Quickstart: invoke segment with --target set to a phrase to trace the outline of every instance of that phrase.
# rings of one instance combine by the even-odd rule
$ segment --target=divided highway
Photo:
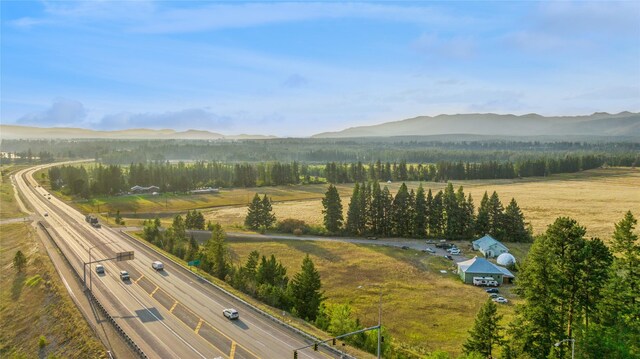
[[[39,187],[33,177],[34,172],[47,166],[41,166],[20,171],[14,177],[15,184],[22,196],[41,218],[44,225],[54,237],[69,260],[79,273],[83,273],[83,263],[89,261],[89,248],[93,260],[113,258],[117,252],[135,251],[135,259],[131,261],[104,261],[105,274],[95,274],[95,265],[87,269],[87,282],[93,293],[124,330],[150,358],[293,358],[293,349],[313,343],[309,339],[265,317],[236,299],[200,279],[187,270],[168,260],[154,250],[109,227],[95,228],[88,224],[82,214]],[[310,348],[298,352],[298,358],[330,358],[338,356],[328,351],[315,352]],[[222,309],[231,307],[237,309],[240,314],[240,320],[230,321],[222,315]],[[151,262],[161,260],[165,265],[165,270],[157,273],[151,266]],[[131,281],[125,282],[119,278],[119,270],[129,271]]]

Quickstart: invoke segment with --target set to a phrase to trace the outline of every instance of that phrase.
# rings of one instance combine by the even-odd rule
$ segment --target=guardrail
[[[322,340],[310,334],[288,324],[257,307],[216,284],[203,277],[198,274],[186,269],[183,264],[178,262],[158,251],[156,247],[149,244],[121,230],[120,233],[130,238],[134,241],[163,256],[167,260],[182,268],[187,272],[205,282],[239,302],[245,305],[264,317],[309,340],[320,343]],[[333,347],[325,343],[321,343],[320,345],[329,351],[343,359],[356,359],[356,358]]]
[[[120,326],[104,307],[91,291],[85,291],[88,293],[89,297],[98,307],[113,326],[115,330],[119,333],[135,353],[142,359],[148,359],[148,356],[144,352],[133,340]],[[71,263],[66,255],[55,239],[41,221],[38,221],[38,224],[43,231],[54,244],[70,267],[72,268],[77,280],[82,281],[82,277],[75,267]],[[112,353],[109,352],[109,356],[112,357]]]

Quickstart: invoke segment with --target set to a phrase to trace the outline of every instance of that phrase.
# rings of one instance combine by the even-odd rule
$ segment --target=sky
[[[224,134],[256,134],[297,137],[426,115],[484,112],[553,115],[581,115],[599,112],[640,111],[640,2],[634,1],[450,2],[324,2],[90,1],[1,1],[1,76],[0,123],[46,127],[77,127],[101,130],[136,128],[207,130]]]

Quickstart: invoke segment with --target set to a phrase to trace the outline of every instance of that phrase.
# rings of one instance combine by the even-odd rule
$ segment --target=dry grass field
[[[10,174],[23,167],[10,166],[2,165],[0,169],[1,174],[0,179],[0,219],[8,219],[12,218],[23,217],[24,215],[17,206],[12,185],[10,179]]]
[[[606,168],[571,174],[556,175],[545,178],[532,178],[512,180],[490,180],[452,181],[455,187],[462,185],[467,193],[471,193],[477,207],[485,191],[491,192],[497,191],[505,207],[512,197],[516,199],[526,218],[532,225],[535,233],[542,233],[558,216],[568,216],[578,220],[580,224],[587,227],[589,236],[596,236],[606,240],[611,236],[615,222],[619,221],[627,210],[631,210],[636,216],[640,216],[640,169],[622,168]],[[313,199],[282,202],[273,204],[274,212],[279,219],[288,218],[301,219],[310,224],[320,225],[322,221],[322,190],[314,190],[321,195]],[[242,224],[246,211],[245,205],[209,209],[205,212],[207,219],[218,221],[228,227]],[[352,185],[340,185],[340,190],[345,216]],[[437,191],[445,187],[444,183],[423,182],[423,187]],[[388,185],[392,193],[396,192],[401,183],[393,183]],[[407,182],[409,188],[417,188],[419,182]]]
[[[321,275],[325,293],[330,303],[350,303],[364,325],[376,325],[378,313],[378,288],[367,284],[383,284],[383,323],[396,341],[419,351],[445,350],[453,354],[460,353],[462,344],[466,339],[477,312],[487,296],[482,289],[463,284],[451,271],[452,261],[415,251],[379,246],[368,246],[346,243],[302,241],[298,240],[266,241],[242,239],[229,240],[232,257],[237,264],[245,261],[249,252],[256,250],[265,255],[275,254],[287,268],[290,277],[299,271],[303,256],[309,253]],[[500,306],[500,312],[505,315],[505,324],[513,315],[513,303]],[[447,270],[448,274],[442,274],[439,270]]]

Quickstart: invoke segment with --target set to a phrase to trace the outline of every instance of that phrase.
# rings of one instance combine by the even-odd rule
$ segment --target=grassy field
[[[542,233],[558,216],[570,216],[587,228],[589,236],[596,236],[608,241],[613,231],[615,222],[619,221],[627,210],[631,210],[635,215],[640,215],[640,169],[622,168],[606,168],[571,174],[556,175],[545,178],[532,178],[516,180],[491,180],[453,181],[455,187],[462,185],[467,193],[471,193],[477,207],[485,191],[491,192],[497,191],[505,207],[512,197],[516,199],[526,218],[532,225],[535,233]],[[303,220],[310,224],[322,224],[322,207],[321,202],[322,190],[314,190],[321,195],[314,199],[274,203],[273,208],[277,218],[294,218]],[[208,220],[218,221],[227,227],[242,224],[246,211],[246,206],[211,208],[205,214]],[[340,185],[340,189],[345,215],[352,186]],[[437,191],[446,187],[443,183],[424,182],[422,186]],[[387,185],[394,194],[397,190],[400,183],[394,183]],[[419,182],[407,182],[409,188],[417,188]]]
[[[104,357],[105,350],[71,300],[44,250],[28,224],[18,223],[0,226],[0,264],[2,272],[0,281],[0,358],[35,358],[40,357],[97,358]],[[23,273],[18,273],[13,267],[12,261],[17,250],[21,250],[27,257],[27,267]]]
[[[0,169],[1,174],[0,179],[0,219],[6,219],[22,217],[25,215],[19,209],[16,202],[12,185],[10,179],[10,174],[24,167],[8,166],[2,165]]]
[[[443,350],[458,354],[477,313],[487,296],[482,289],[463,284],[451,270],[452,262],[442,258],[411,250],[403,251],[396,248],[366,246],[347,243],[319,242],[293,240],[276,242],[255,240],[233,239],[228,242],[235,263],[244,262],[249,252],[257,250],[264,255],[274,254],[287,268],[290,276],[299,271],[303,256],[309,253],[321,275],[325,293],[330,303],[350,303],[364,325],[373,325],[377,324],[378,288],[367,285],[383,283],[383,322],[397,342],[407,345],[418,351]],[[500,312],[505,314],[505,322],[513,316],[513,304],[500,305]],[[448,270],[443,275],[439,270]]]
[[[76,358],[98,358],[104,356],[105,350],[102,344],[95,336],[69,296],[44,249],[36,237],[33,228],[26,222],[0,225],[0,310],[0,357],[5,358],[63,357]],[[8,174],[19,168],[2,166],[2,181],[0,188],[0,218],[5,219],[25,216],[18,209]],[[13,267],[13,257],[19,249],[27,256],[27,266],[24,272],[18,273]]]

